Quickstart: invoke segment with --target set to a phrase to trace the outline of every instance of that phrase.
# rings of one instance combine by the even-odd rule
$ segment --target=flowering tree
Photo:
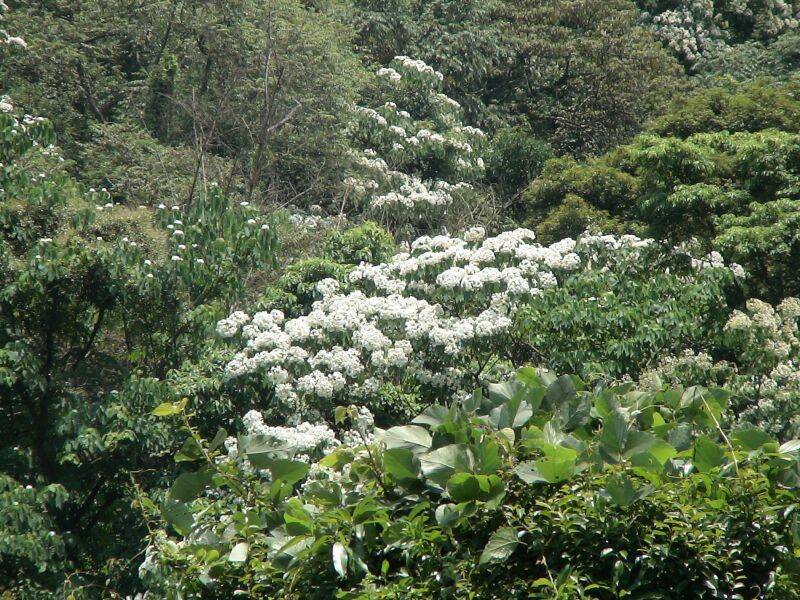
[[[234,378],[264,379],[291,420],[331,418],[333,405],[356,403],[378,410],[387,386],[426,400],[464,391],[490,374],[507,371],[514,362],[515,346],[513,320],[518,310],[548,289],[558,286],[571,272],[585,270],[609,270],[622,276],[642,268],[644,258],[661,251],[652,241],[630,236],[586,236],[578,240],[566,239],[546,247],[536,243],[534,232],[522,228],[485,239],[482,228],[468,230],[462,239],[448,236],[422,237],[411,243],[410,251],[398,254],[385,264],[361,264],[349,274],[349,290],[330,278],[318,284],[319,299],[308,314],[288,320],[281,311],[261,312],[251,316],[239,310],[218,323],[217,330],[222,337],[240,336],[242,348],[228,364],[227,373]],[[723,266],[717,254],[712,261],[696,261],[696,269]]]
[[[476,208],[478,197],[473,185],[483,177],[485,167],[480,152],[485,135],[480,129],[462,124],[460,104],[441,92],[442,74],[423,62],[399,55],[390,66],[377,71],[381,89],[391,99],[378,108],[358,107],[351,133],[353,144],[360,149],[355,153],[351,174],[345,181],[346,193],[354,196],[363,210],[394,230],[402,230],[407,234],[419,229],[434,230],[442,228],[444,214]]]
[[[651,11],[649,16],[652,27],[667,46],[677,54],[687,65],[692,66],[700,59],[722,53],[731,45],[751,39],[764,40],[774,38],[785,31],[797,28],[800,23],[800,3],[795,0],[683,0],[677,3],[669,3],[670,7],[666,10],[648,6],[654,2],[639,0],[638,4]]]

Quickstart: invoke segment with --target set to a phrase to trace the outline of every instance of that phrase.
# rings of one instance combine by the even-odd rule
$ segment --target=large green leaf
[[[502,527],[493,533],[482,552],[479,560],[479,564],[484,564],[501,562],[510,557],[519,544],[518,534],[516,530],[510,527]]]
[[[603,492],[603,496],[614,504],[621,507],[626,507],[638,500],[650,494],[653,490],[652,486],[636,486],[631,478],[625,475],[618,475],[610,478]]]
[[[161,511],[162,517],[175,528],[177,532],[184,536],[189,534],[194,524],[194,519],[192,513],[184,503],[168,497],[162,506]]]
[[[453,500],[458,503],[474,501],[488,501],[493,499],[504,492],[504,487],[500,478],[495,475],[476,475],[469,473],[456,473],[447,482],[447,490]]]
[[[169,493],[170,498],[180,501],[185,502],[192,500],[198,496],[211,482],[211,472],[207,470],[202,470],[197,472],[188,472],[180,474],[171,487]]]
[[[774,440],[765,432],[761,430],[753,428],[748,428],[735,431],[730,436],[734,444],[738,447],[745,450],[752,451],[757,450],[763,447],[767,444],[774,443]]]
[[[456,472],[472,472],[474,465],[474,459],[471,452],[465,444],[452,444],[419,456],[422,472],[430,480],[444,488],[448,479]]]
[[[282,481],[292,485],[305,478],[309,471],[310,465],[304,462],[287,459],[272,459],[263,454],[259,454],[256,461],[249,454],[248,457],[253,465],[258,468],[265,468],[269,470],[274,481]]]
[[[399,481],[418,479],[420,471],[420,465],[419,460],[412,451],[406,448],[392,448],[384,452],[383,456],[383,460],[385,471]]]
[[[563,403],[568,402],[575,398],[577,391],[572,377],[568,375],[562,375],[555,380],[548,388],[545,397],[550,406],[555,409]]]
[[[708,437],[702,436],[696,440],[694,449],[693,462],[698,471],[705,473],[721,465],[725,462],[725,454],[722,448]]]
[[[423,425],[428,425],[435,429],[444,423],[449,420],[450,410],[446,407],[439,404],[433,404],[425,409],[421,414],[412,420],[412,424]]]
[[[604,420],[602,432],[600,436],[600,450],[604,459],[612,463],[621,461],[623,456],[630,431],[630,426],[625,416],[620,411],[615,411]]]
[[[384,442],[389,449],[396,448],[405,448],[417,452],[425,451],[431,447],[432,443],[432,439],[430,434],[426,428],[415,425],[393,427],[383,432],[380,436],[380,440]]]

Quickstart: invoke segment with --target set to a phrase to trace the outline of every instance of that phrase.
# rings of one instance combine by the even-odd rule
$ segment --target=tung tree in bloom
[[[797,29],[800,24],[800,3],[796,0],[727,0],[723,1],[701,0],[681,0],[668,10],[653,12],[649,17],[652,27],[667,46],[673,51],[690,67],[702,58],[723,52],[731,45],[752,39],[759,40],[769,40],[788,30]]]
[[[399,55],[390,65],[377,71],[378,80],[388,99],[383,105],[375,108],[357,107],[351,130],[352,144],[360,150],[354,152],[351,175],[345,180],[346,193],[355,197],[362,208],[392,229],[430,230],[442,223],[442,216],[458,207],[475,205],[477,197],[473,185],[483,177],[485,166],[480,154],[485,135],[481,130],[462,123],[462,110],[458,103],[441,92],[442,74],[423,62]]]
[[[339,283],[329,278],[318,283],[322,299],[314,303],[309,314],[288,320],[281,311],[259,312],[252,316],[240,311],[218,323],[217,332],[224,338],[240,336],[242,347],[226,367],[230,377],[265,381],[292,420],[329,418],[333,406],[352,403],[378,409],[382,391],[387,386],[427,399],[457,394],[482,381],[488,372],[492,377],[514,365],[513,319],[519,308],[549,288],[557,287],[572,272],[590,269],[608,269],[620,274],[647,268],[649,252],[660,251],[652,241],[630,236],[586,236],[578,240],[566,239],[546,247],[535,242],[534,231],[519,229],[485,239],[482,228],[473,228],[461,238],[447,236],[421,237],[411,244],[408,252],[399,253],[383,265],[362,264],[349,274],[349,289],[340,289]],[[696,261],[695,269],[719,267],[713,260]]]

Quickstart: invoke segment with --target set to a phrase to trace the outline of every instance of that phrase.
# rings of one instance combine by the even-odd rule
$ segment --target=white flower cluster
[[[715,362],[708,353],[688,350],[679,356],[666,358],[654,369],[641,377],[655,389],[665,383],[692,385],[698,384],[723,386],[734,394],[732,419],[742,425],[755,425],[783,439],[800,437],[800,329],[797,324],[800,319],[800,299],[787,297],[776,307],[756,299],[748,300],[744,311],[733,310],[722,331],[726,345],[735,356],[735,361],[720,360]]]
[[[439,212],[457,200],[469,201],[475,196],[470,182],[476,181],[484,174],[485,162],[478,154],[486,134],[474,127],[460,124],[461,107],[457,102],[437,90],[442,75],[423,62],[405,57],[397,57],[392,67],[377,70],[378,77],[387,78],[392,84],[391,91],[400,95],[409,106],[399,110],[397,102],[388,101],[378,108],[356,107],[355,114],[357,118],[352,129],[352,140],[363,149],[353,154],[353,171],[344,181],[348,193],[354,193],[367,209],[384,216],[409,221],[432,212]],[[433,158],[441,167],[433,177],[429,172],[422,176],[422,166],[431,163]],[[425,74],[427,77],[405,77],[409,74]]]
[[[519,306],[547,288],[557,286],[560,276],[591,265],[617,269],[640,263],[640,251],[652,243],[632,236],[592,236],[578,242],[567,239],[547,247],[536,243],[534,232],[521,228],[484,239],[483,228],[473,228],[462,238],[446,236],[422,237],[410,244],[409,251],[397,254],[389,262],[377,265],[361,264],[348,275],[352,291],[340,291],[338,283],[328,279],[317,284],[322,299],[314,303],[309,314],[288,320],[280,311],[256,313],[251,320],[239,311],[217,324],[220,335],[230,337],[241,331],[244,348],[226,365],[229,376],[236,377],[258,372],[273,386],[276,398],[286,404],[295,417],[314,414],[316,407],[327,407],[351,398],[361,404],[372,402],[383,385],[401,385],[406,389],[458,390],[474,384],[476,373],[470,370],[484,358],[497,355]]]
[[[727,0],[722,2],[711,0],[682,0],[676,7],[650,16],[651,25],[657,34],[668,47],[689,64],[693,64],[702,57],[725,50],[730,40],[733,27],[745,25],[753,39],[767,39],[772,38],[789,29],[797,29],[800,22],[800,2],[779,0]]]

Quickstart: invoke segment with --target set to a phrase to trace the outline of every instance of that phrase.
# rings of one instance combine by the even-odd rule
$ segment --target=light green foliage
[[[795,274],[798,249],[796,237],[800,166],[800,138],[796,132],[798,107],[793,86],[771,89],[763,82],[702,91],[674,105],[668,114],[655,121],[650,132],[604,156],[581,164],[569,158],[551,160],[524,194],[529,222],[534,225],[544,218],[545,229],[567,218],[569,206],[560,206],[572,193],[586,201],[595,209],[605,210],[614,218],[630,222],[630,227],[636,232],[638,218],[646,222],[652,234],[676,244],[697,237],[705,251],[719,250],[728,261],[741,263],[749,274],[752,293],[775,301],[799,289]]]
[[[745,84],[731,84],[698,90],[691,95],[678,97],[663,115],[653,121],[648,127],[649,131],[660,136],[686,138],[694,134],[727,131],[733,132],[740,131],[754,132],[774,128],[782,131],[797,132],[800,128],[800,88],[795,84],[778,85],[768,80],[761,79]]]
[[[211,473],[208,486],[229,490],[228,494],[199,493],[169,512],[149,551],[144,577],[152,589],[168,598],[204,591],[212,584],[217,595],[246,587],[249,593],[282,597],[425,598],[434,592],[450,597],[471,592],[482,598],[552,598],[556,589],[565,597],[613,598],[623,594],[674,589],[685,597],[708,598],[737,589],[778,598],[798,593],[792,560],[777,545],[793,550],[794,520],[785,510],[793,501],[798,459],[794,445],[781,446],[755,429],[727,438],[721,424],[728,396],[719,389],[692,388],[643,393],[626,386],[590,389],[578,378],[527,369],[507,383],[492,385],[461,402],[429,407],[410,424],[376,432],[376,441],[365,446],[342,446],[310,469],[304,483],[284,469],[268,476],[246,468],[255,457],[241,438],[237,455],[221,456],[201,438],[192,442],[210,451],[209,459],[196,457],[193,473]],[[266,451],[287,464],[302,465],[286,446]]]
[[[373,222],[367,222],[359,226],[343,231],[332,231],[325,240],[324,251],[325,256],[339,263],[357,265],[363,262],[377,264],[388,261],[395,252],[395,243],[393,237],[385,230]]]
[[[593,270],[572,274],[557,288],[545,291],[519,312],[517,319],[521,346],[529,359],[559,371],[579,372],[590,377],[636,375],[644,369],[657,363],[664,354],[700,343],[711,334],[720,330],[728,314],[725,298],[725,286],[731,282],[730,272],[724,269],[707,269],[687,279],[687,268],[651,252],[642,256],[638,265],[623,272]]]

